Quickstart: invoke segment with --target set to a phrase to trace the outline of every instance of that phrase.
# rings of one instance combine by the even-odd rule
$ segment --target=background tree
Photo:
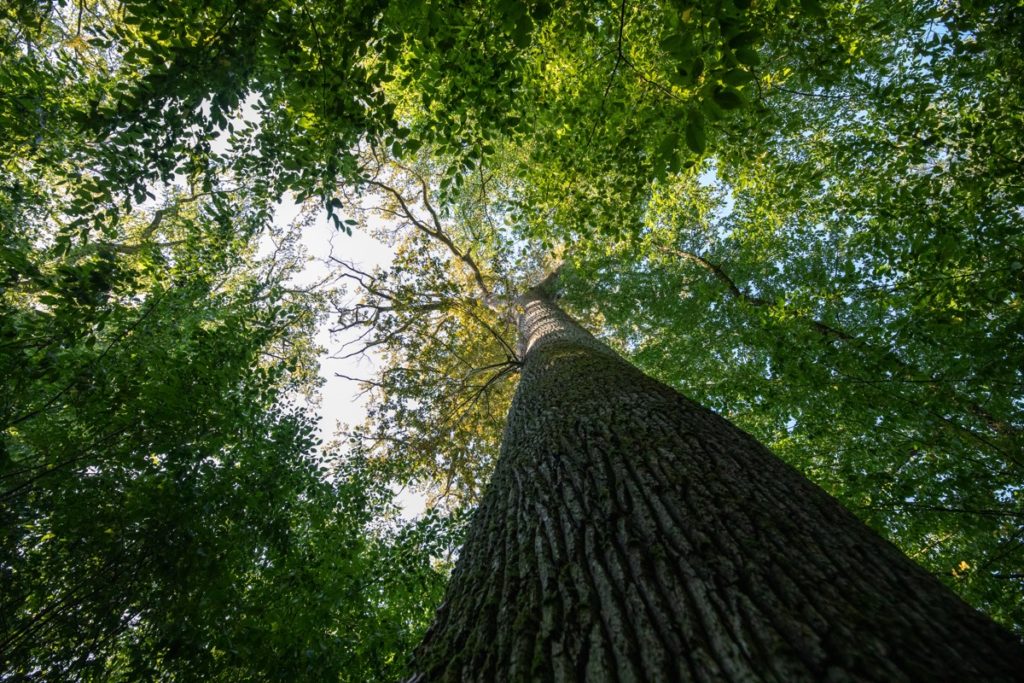
[[[301,226],[272,226],[273,196],[240,176],[221,175],[206,134],[173,119],[174,106],[158,106],[164,130],[126,122],[138,113],[130,92],[137,61],[124,43],[100,44],[94,32],[123,11],[100,3],[82,3],[73,8],[26,6],[3,17],[2,109],[11,144],[3,147],[0,168],[0,510],[0,676],[5,680],[262,680],[397,679],[440,594],[452,534],[437,514],[409,524],[398,519],[387,482],[369,479],[357,451],[322,450],[310,412],[317,388],[315,331],[332,293],[299,287],[292,278],[305,260],[297,242]],[[166,160],[150,136],[166,135],[175,142],[172,154],[192,154],[193,165],[153,175],[153,158]],[[123,120],[97,144],[95,122],[84,116],[92,96],[102,99]]]
[[[3,525],[3,596],[2,647],[5,678],[132,680],[146,677],[364,679],[398,676],[444,578],[430,558],[444,556],[448,541],[435,516],[414,524],[397,524],[387,483],[368,479],[355,459],[320,453],[313,423],[298,391],[311,389],[312,330],[318,314],[317,296],[287,286],[294,259],[286,240],[263,263],[246,260],[240,210],[231,211],[232,223],[219,223],[205,210],[171,202],[155,230],[150,220],[141,242],[103,243],[66,254],[24,249],[7,240],[3,324],[4,427],[0,503]]]

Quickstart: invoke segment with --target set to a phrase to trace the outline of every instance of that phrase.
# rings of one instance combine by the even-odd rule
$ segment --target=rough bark
[[[1015,638],[980,614],[793,469],[728,421],[636,370],[571,320],[537,287],[526,295],[520,328],[525,364],[506,428],[500,461],[473,523],[442,607],[417,653],[415,681],[845,681],[1018,681],[1024,670],[1024,650]]]

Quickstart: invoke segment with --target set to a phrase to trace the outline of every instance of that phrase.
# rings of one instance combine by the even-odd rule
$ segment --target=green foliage
[[[732,141],[723,139],[715,162],[656,188],[644,210],[638,238],[615,245],[594,244],[592,256],[580,257],[574,301],[599,313],[619,344],[644,368],[725,414],[768,444],[973,602],[1011,626],[1024,623],[1019,596],[1024,550],[1020,540],[1022,462],[1020,280],[1022,187],[1013,179],[1024,153],[1020,122],[1021,90],[1004,77],[1019,66],[1022,53],[1006,39],[1005,27],[1020,15],[981,10],[975,16],[927,8],[920,14],[885,18],[892,42],[865,47],[856,74],[829,74],[827,89],[814,83],[813,73],[793,71],[794,81],[763,93],[764,113]]]
[[[368,480],[357,460],[318,456],[314,425],[290,396],[305,385],[312,347],[302,343],[318,317],[316,296],[285,296],[282,284],[294,266],[279,252],[263,263],[254,260],[236,223],[225,230],[206,210],[171,202],[158,228],[143,227],[144,241],[79,245],[61,257],[59,249],[33,250],[15,234],[5,233],[2,343],[3,423],[0,500],[2,515],[2,632],[5,669],[14,676],[100,680],[180,679],[197,680],[364,680],[397,677],[443,586],[444,573],[430,563],[448,545],[444,530],[424,522],[403,527],[381,521],[395,517],[386,482]]]
[[[170,2],[16,3],[0,12],[0,440],[0,648],[12,677],[142,680],[395,679],[438,597],[459,524],[436,512],[408,525],[396,522],[389,483],[425,488],[439,509],[465,510],[476,500],[496,457],[518,357],[514,337],[515,296],[551,260],[564,259],[568,305],[643,368],[730,416],[980,607],[1010,626],[1022,625],[1022,263],[1022,11],[1008,3],[700,0],[657,4],[530,0]],[[288,285],[301,259],[293,234],[271,227],[275,204],[287,195],[325,210],[340,231],[369,226],[358,211],[382,214],[398,253],[390,269],[370,274],[338,263],[355,296],[336,311],[382,357],[368,421],[338,453],[320,453],[303,400],[316,392],[314,328],[335,297]],[[260,242],[273,229],[283,248],[263,257]]]
[[[311,339],[330,293],[298,290],[289,280],[303,264],[294,231],[269,225],[278,190],[266,179],[226,175],[210,144],[245,94],[213,56],[240,60],[242,40],[247,17],[215,7],[84,4],[23,8],[23,14],[3,16],[0,120],[11,141],[0,154],[0,603],[0,659],[4,680],[381,680],[398,678],[442,590],[454,530],[437,515],[408,523],[398,519],[388,482],[369,478],[357,454],[321,453],[306,398],[317,391],[316,346]],[[211,56],[191,44],[220,23]],[[160,26],[177,21],[189,38],[167,38]],[[138,46],[159,43],[162,52]]]

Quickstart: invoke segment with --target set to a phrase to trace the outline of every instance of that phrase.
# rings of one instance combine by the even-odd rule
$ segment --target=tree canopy
[[[280,0],[21,2],[0,12],[0,416],[0,596],[0,649],[5,679],[369,680],[399,677],[438,600],[462,527],[493,469],[520,359],[514,333],[515,297],[559,262],[566,308],[640,368],[721,413],[766,444],[976,606],[1019,633],[1024,627],[1024,375],[1024,173],[1024,5],[983,1],[673,0],[655,3],[499,0],[303,2]],[[374,352],[380,371],[366,380],[369,420],[327,446],[316,438],[317,329],[323,323],[360,336],[344,353]],[[329,284],[296,286],[304,258],[298,234],[318,218],[344,233],[370,230],[396,250],[391,266],[370,272],[347,260],[340,239]],[[406,484],[427,493],[430,511],[411,523],[398,516],[392,490]],[[282,199],[306,205],[305,218],[287,226],[274,221]]]

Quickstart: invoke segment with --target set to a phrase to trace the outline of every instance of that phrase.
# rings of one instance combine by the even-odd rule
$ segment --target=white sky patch
[[[332,357],[347,355],[339,352],[346,343],[354,340],[361,331],[353,330],[343,334],[331,334],[330,329],[337,324],[336,316],[330,314],[320,325],[315,341],[324,350],[319,359],[319,373],[324,382],[320,392],[321,399],[317,417],[321,439],[326,443],[331,441],[347,426],[354,426],[363,422],[367,414],[368,395],[363,392],[358,381],[339,376],[358,378],[372,378],[379,368],[379,355],[372,351],[347,358]],[[297,284],[309,284],[327,279],[337,267],[330,262],[331,257],[343,260],[366,272],[388,267],[394,256],[394,249],[374,238],[364,230],[354,229],[351,236],[334,228],[324,212],[316,221],[303,229],[301,243],[310,258],[300,276],[295,279]],[[426,497],[407,488],[396,489],[396,502],[402,509],[402,516],[411,519],[425,512]],[[300,206],[291,201],[280,204],[274,218],[276,225],[286,225],[295,220],[300,211]],[[360,292],[350,290],[346,297],[357,297]]]
[[[310,404],[310,410],[317,410],[316,421],[321,439],[328,444],[347,426],[354,426],[366,421],[369,396],[359,388],[359,382],[341,377],[372,378],[379,368],[379,355],[373,352],[344,358],[331,356],[346,354],[337,352],[360,334],[356,329],[344,334],[331,334],[331,328],[337,324],[336,315],[328,315],[321,323],[315,337],[316,344],[325,350],[319,357],[319,374],[324,380],[318,409]],[[297,286],[306,286],[329,279],[336,266],[329,260],[332,256],[350,263],[366,273],[378,267],[386,268],[394,257],[394,249],[375,239],[365,230],[353,228],[351,236],[334,228],[324,209],[313,222],[302,229],[302,246],[309,258],[301,272],[292,280]],[[402,516],[411,519],[426,511],[426,498],[406,487],[399,489],[395,487],[395,502],[402,508]],[[231,123],[259,127],[258,95],[252,92],[242,104],[241,110]],[[289,198],[282,202],[274,212],[273,223],[279,226],[291,225],[303,208]],[[212,144],[213,150],[221,155],[228,151],[228,131],[224,130]],[[358,296],[358,292],[349,291],[348,297]]]
[[[330,330],[336,323],[336,316],[328,315],[320,324],[314,342],[325,351],[319,357],[319,375],[325,381],[320,391],[320,406],[310,406],[310,410],[315,410],[321,441],[330,444],[344,427],[359,425],[366,419],[368,396],[362,392],[358,381],[341,377],[372,378],[379,367],[379,355],[371,352],[346,358],[332,358],[344,345],[359,335],[359,329],[343,334],[331,334]],[[296,286],[306,286],[329,278],[335,268],[330,261],[331,256],[346,261],[365,272],[372,272],[376,267],[387,268],[394,256],[394,249],[374,238],[365,231],[354,229],[351,236],[334,228],[323,210],[314,222],[302,229],[301,243],[309,259],[302,271],[290,280]],[[403,517],[410,519],[425,512],[425,496],[407,489],[395,487],[396,503],[401,506]],[[258,129],[260,124],[259,95],[251,92],[241,104],[240,109],[231,120],[233,126],[251,125]],[[286,196],[277,207],[273,218],[275,226],[286,227],[295,222],[303,207]],[[222,130],[210,146],[216,154],[230,153],[230,130]],[[269,252],[274,246],[265,235],[258,251],[260,255]],[[203,102],[204,113],[208,114],[210,102]],[[349,297],[358,296],[358,292],[350,291]]]
[[[378,355],[372,352],[343,359],[332,358],[344,344],[358,336],[358,331],[351,331],[347,335],[331,334],[329,329],[338,323],[332,315],[320,324],[315,342],[326,350],[320,357],[320,376],[326,381],[321,391],[322,402],[319,416],[321,435],[326,441],[332,438],[340,426],[360,424],[366,418],[366,396],[360,396],[359,382],[336,376],[340,374],[350,377],[372,378],[378,368]],[[350,236],[333,228],[325,215],[303,230],[302,243],[311,258],[303,272],[303,281],[314,282],[328,277],[336,267],[328,261],[331,256],[351,263],[361,270],[371,273],[376,267],[387,268],[394,256],[394,250],[363,231],[355,230]],[[276,219],[292,220],[299,208],[293,204],[279,209]],[[357,296],[358,292],[350,291],[348,296]]]

